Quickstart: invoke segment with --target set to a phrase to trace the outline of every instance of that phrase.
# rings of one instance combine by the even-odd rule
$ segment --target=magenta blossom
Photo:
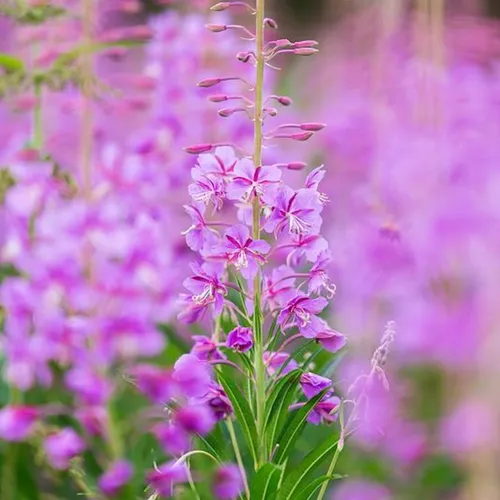
[[[337,409],[338,409],[341,402],[340,398],[334,396],[323,400],[318,403],[308,416],[307,421],[315,425],[319,425],[322,423],[330,423],[336,421],[338,417]]]
[[[233,148],[226,146],[215,148],[215,154],[201,154],[198,158],[198,168],[206,175],[213,175],[227,182],[230,180],[234,172],[236,164],[238,160],[236,156]]]
[[[224,464],[216,471],[214,481],[213,492],[217,499],[224,500],[233,500],[239,497],[243,490],[243,481],[240,470],[236,465],[230,464]]]
[[[242,200],[246,202],[250,201],[255,197],[261,197],[267,191],[270,186],[274,186],[280,182],[282,173],[277,167],[269,166],[264,166],[255,168],[252,161],[245,158],[238,162],[234,170],[234,175],[227,189],[227,198],[234,200]]]
[[[115,496],[119,493],[121,488],[130,480],[133,474],[133,468],[131,464],[124,460],[118,460],[109,467],[99,479],[99,487],[104,494],[108,496]]]
[[[217,242],[217,232],[209,226],[204,217],[205,206],[201,203],[196,203],[192,205],[185,205],[184,208],[192,220],[192,225],[186,230],[181,233],[185,235],[187,244],[193,251],[199,251],[212,246]]]
[[[253,344],[253,331],[249,328],[239,326],[235,328],[228,334],[226,343],[228,348],[232,349],[239,352],[246,352],[252,348]]]
[[[272,376],[279,372],[282,366],[286,363],[288,364],[281,371],[281,375],[283,376],[298,368],[298,364],[288,353],[284,352],[272,352],[266,351],[263,357],[266,368],[269,376]]]
[[[304,393],[308,399],[312,398],[320,393],[324,390],[332,386],[332,381],[329,379],[313,373],[309,372],[303,374],[300,379],[301,386]]]
[[[174,366],[173,378],[178,384],[182,391],[182,393],[188,397],[202,397],[208,392],[211,382],[211,371],[209,365],[202,361],[192,354],[183,354],[176,362]]]
[[[294,235],[317,234],[321,226],[321,216],[322,206],[319,200],[319,196],[316,191],[309,189],[302,189],[295,191],[286,185],[282,185],[279,189],[271,191],[263,197],[264,201],[271,209],[271,213],[264,226],[264,230],[270,233],[273,232],[277,235],[287,229],[289,233]]]
[[[180,455],[186,452],[190,446],[190,437],[188,433],[181,428],[170,423],[161,422],[155,426],[152,430],[164,450],[171,455]]]
[[[152,365],[140,364],[131,369],[130,373],[134,382],[142,393],[155,403],[164,404],[175,394],[175,383],[171,371],[160,368]]]
[[[226,356],[218,349],[217,345],[213,340],[208,337],[199,335],[194,335],[192,338],[196,341],[191,350],[191,353],[198,357],[201,361],[210,361],[226,359]]]
[[[193,405],[179,408],[175,411],[173,418],[173,422],[175,426],[180,428],[186,432],[192,434],[206,435],[212,430],[216,423],[216,419],[214,414],[208,406],[202,404]]]
[[[235,225],[226,232],[222,241],[221,245],[216,248],[214,257],[224,259],[230,264],[234,265],[246,279],[253,279],[257,273],[260,266],[266,261],[263,255],[269,253],[270,245],[262,240],[254,240],[250,237],[250,233],[248,227],[241,225]]]
[[[213,303],[213,308],[214,316],[218,316],[222,311],[224,301],[224,297],[227,293],[227,289],[221,280],[222,270],[220,266],[206,263],[201,266],[196,263],[192,263],[192,268],[194,275],[186,279],[183,284],[191,293],[191,295],[185,294],[182,296],[184,309],[178,317],[188,323],[196,322],[204,313],[209,306]]]
[[[301,332],[309,326],[315,315],[320,313],[327,305],[327,300],[322,297],[312,298],[300,293],[293,298],[289,300],[278,316],[278,324],[284,329],[286,329],[294,326],[298,326]]]
[[[81,437],[71,428],[65,428],[45,438],[44,447],[49,463],[56,469],[65,469],[69,467],[69,461],[73,458],[82,453],[85,448],[85,444]]]
[[[211,174],[204,174],[200,169],[192,169],[192,177],[195,182],[189,185],[189,194],[195,203],[202,203],[206,206],[212,204],[215,210],[220,210],[223,205],[223,201],[225,197],[225,185],[219,178]]]
[[[179,464],[174,461],[170,462],[164,463],[148,474],[148,481],[152,489],[161,496],[168,498],[173,498],[175,485],[186,482],[188,476],[186,467],[184,463]]]
[[[288,263],[295,266],[299,264],[304,257],[309,262],[316,262],[320,253],[328,249],[328,243],[324,238],[319,235],[313,235],[309,234],[307,235],[299,234],[286,245],[287,248],[292,248],[287,258]]]
[[[32,431],[38,417],[39,413],[37,409],[27,406],[5,406],[0,412],[0,438],[6,441],[21,441],[27,438]]]
[[[327,273],[327,267],[331,260],[330,252],[324,251],[319,254],[315,263],[309,271],[308,288],[308,293],[318,293],[324,289],[328,298],[332,298],[335,293],[336,287],[331,283]]]
[[[201,400],[211,409],[215,416],[216,420],[222,420],[226,418],[233,413],[233,409],[232,405],[223,388],[214,382],[213,382],[210,387],[208,392]]]
[[[334,353],[342,349],[348,343],[345,335],[330,328],[326,322],[320,318],[314,317],[308,327],[301,331],[302,335],[307,338],[314,338],[328,351]]]

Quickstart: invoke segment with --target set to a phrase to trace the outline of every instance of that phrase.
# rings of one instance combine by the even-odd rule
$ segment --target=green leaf
[[[298,382],[303,371],[297,369],[278,380],[268,397],[266,403],[265,426],[267,436],[269,444],[269,449],[273,449],[276,436],[280,433],[289,413],[288,407],[292,404]]]
[[[312,450],[300,463],[286,475],[280,489],[280,500],[295,500],[297,497],[297,492],[306,487],[310,482],[310,477],[316,468],[331,455],[337,446],[339,441],[339,434],[332,434],[317,447]]]
[[[250,500],[272,500],[276,499],[278,489],[282,472],[282,468],[272,463],[267,463],[258,470],[253,479],[250,486]]]
[[[306,402],[304,406],[294,412],[295,413],[288,421],[283,432],[278,440],[278,447],[274,458],[274,462],[280,464],[284,462],[288,457],[295,443],[305,427],[307,418],[309,414],[328,391],[328,389],[326,389]]]
[[[248,402],[243,395],[243,393],[235,382],[224,374],[222,370],[218,370],[218,377],[221,384],[232,404],[236,418],[242,429],[249,449],[252,455],[254,462],[257,462],[257,452],[256,447],[258,442],[255,418]]]
[[[24,65],[23,61],[15,57],[5,53],[0,53],[0,66],[4,68],[8,72],[24,71]]]
[[[210,453],[214,455],[220,462],[224,462],[229,458],[227,449],[226,445],[227,441],[222,431],[218,425],[215,430],[210,433],[209,435],[205,436],[198,435],[197,437]]]
[[[323,483],[328,482],[332,480],[338,479],[344,477],[340,475],[326,476],[326,475],[317,478],[308,483],[297,495],[293,497],[296,500],[309,500],[319,487],[323,485]]]

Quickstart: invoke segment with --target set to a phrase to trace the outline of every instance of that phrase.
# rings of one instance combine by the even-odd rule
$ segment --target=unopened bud
[[[208,100],[215,103],[224,102],[228,100],[228,96],[223,94],[215,94],[217,95],[213,95],[209,96]]]
[[[274,19],[269,18],[265,18],[264,21],[264,25],[272,29],[278,29],[278,25]]]
[[[313,55],[318,52],[319,52],[318,49],[312,48],[297,48],[293,50],[296,55],[304,56],[308,56]]]
[[[306,40],[302,41],[296,42],[293,44],[295,48],[309,48],[318,46],[319,44],[317,41],[313,40]]]
[[[226,118],[230,116],[240,109],[237,108],[223,108],[218,111],[219,116]]]
[[[219,84],[220,82],[221,84],[221,79],[219,78],[208,78],[203,80],[198,83],[198,86],[204,88],[208,88]]]
[[[274,42],[275,47],[281,48],[293,45],[291,41],[287,39],[279,39]]]
[[[263,111],[269,115],[269,116],[274,117],[278,115],[278,112],[276,108],[272,107],[265,107]]]
[[[308,140],[315,134],[312,132],[306,131],[308,132],[304,132],[291,134],[290,139],[291,137],[294,141],[295,140],[303,142]]]
[[[227,30],[227,26],[226,25],[212,24],[206,24],[205,27],[210,31],[214,33],[217,33],[222,32]]]
[[[306,163],[297,161],[298,162],[291,162],[286,165],[286,168],[289,170],[297,171],[302,170],[308,165]]]
[[[277,96],[276,100],[282,105],[285,106],[290,106],[292,103],[293,102],[291,98],[287,96]]]
[[[326,126],[325,124],[317,123],[304,123],[300,125],[300,129],[302,130],[316,132],[324,129]]]
[[[227,10],[229,7],[230,9],[231,3],[229,2],[219,2],[210,8],[211,11],[215,11],[217,12]]]
[[[184,148],[185,151],[190,154],[198,154],[205,153],[211,150],[212,150],[213,146],[212,144],[198,144],[196,145],[195,145]]]
[[[239,52],[236,57],[240,62],[247,63],[249,60],[251,56],[251,53],[247,52]]]

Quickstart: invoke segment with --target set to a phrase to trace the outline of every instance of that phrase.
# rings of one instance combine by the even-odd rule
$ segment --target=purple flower
[[[309,422],[315,425],[318,425],[322,423],[328,423],[333,422],[337,420],[338,416],[335,410],[338,408],[341,402],[340,398],[334,396],[323,400],[318,403],[315,407],[310,413],[307,419]]]
[[[289,233],[294,235],[315,234],[319,231],[321,224],[321,217],[320,215],[322,208],[317,191],[309,189],[302,189],[295,191],[289,187],[284,185],[277,190],[266,193],[263,198],[266,204],[272,209],[271,214],[263,228],[268,232],[273,232],[278,236],[286,227]]]
[[[183,301],[185,308],[183,312],[178,317],[189,323],[197,321],[210,305],[214,304],[214,316],[218,315],[222,312],[224,301],[224,297],[227,293],[227,289],[221,280],[222,269],[218,266],[206,263],[201,266],[196,263],[192,263],[192,268],[194,275],[184,281],[183,284],[191,293],[191,295],[183,294]]]
[[[285,265],[282,265],[272,270],[271,276],[266,276],[264,281],[265,283],[264,293],[263,294],[269,303],[271,309],[275,309],[296,295],[296,290],[295,279],[293,276],[295,273],[293,269]]]
[[[212,175],[221,178],[227,183],[233,175],[238,158],[236,156],[233,148],[226,146],[216,148],[214,154],[201,154],[198,158],[198,165],[201,171],[206,175]]]
[[[198,404],[180,408],[175,411],[173,418],[173,422],[175,426],[179,427],[187,433],[194,433],[202,435],[208,434],[214,427],[216,423],[216,419],[214,414],[209,407],[203,404]]]
[[[152,401],[158,404],[164,404],[175,394],[176,385],[174,381],[172,372],[152,365],[141,364],[134,367],[130,372],[134,380],[140,391]]]
[[[289,243],[286,246],[292,249],[288,256],[287,260],[290,264],[295,266],[298,265],[303,257],[310,262],[315,262],[322,251],[326,251],[328,248],[328,242],[322,237],[318,235],[310,235],[312,234],[304,235],[300,234]]]
[[[165,497],[170,498],[174,495],[174,488],[176,484],[182,483],[187,481],[187,471],[184,463],[179,464],[173,461],[165,463],[155,469],[148,474],[147,479],[152,489],[160,495]]]
[[[253,344],[253,331],[249,328],[239,326],[235,328],[228,334],[226,343],[227,347],[239,352],[246,352],[252,348]]]
[[[233,413],[233,408],[231,403],[225,392],[222,387],[213,382],[208,392],[204,397],[202,401],[210,407],[218,421],[226,418]]]
[[[131,478],[133,474],[133,468],[131,464],[124,460],[118,460],[111,465],[101,476],[98,483],[101,490],[106,496],[114,496],[118,494],[120,490]]]
[[[232,500],[237,498],[243,490],[244,485],[240,470],[235,464],[224,464],[215,473],[213,489],[214,495],[221,500]]]
[[[73,458],[82,453],[85,448],[85,443],[77,433],[72,428],[65,428],[60,431],[47,437],[44,443],[44,447],[49,463],[56,469],[65,469],[69,467],[69,461]]]
[[[250,233],[248,227],[241,225],[236,225],[229,229],[225,234],[221,244],[214,250],[216,258],[222,258],[237,268],[246,279],[253,279],[257,273],[260,264],[266,263],[263,254],[269,253],[270,245],[262,240],[254,240],[250,237]]]
[[[322,181],[325,176],[325,171],[321,165],[309,173],[306,179],[305,184],[306,189],[312,189],[318,192],[320,182]],[[319,193],[319,199],[322,204],[326,204],[330,201],[327,195],[323,193]]]
[[[205,206],[199,202],[192,205],[185,205],[184,208],[192,220],[192,225],[186,230],[181,233],[186,236],[186,243],[192,250],[197,251],[212,247],[217,241],[217,232],[209,227],[204,217]]]
[[[180,389],[187,397],[202,397],[208,392],[211,382],[211,371],[209,366],[204,362],[200,360],[193,354],[183,354],[176,362],[174,366],[173,379],[177,382]]]
[[[28,437],[33,429],[39,414],[38,410],[35,408],[27,406],[8,406],[0,410],[0,438],[6,441],[22,441]]]
[[[181,455],[189,449],[190,445],[190,438],[188,433],[183,429],[170,423],[161,422],[155,426],[152,430],[164,450],[171,455]]]
[[[290,359],[290,355],[285,352],[272,352],[266,351],[263,356],[264,362],[269,376],[272,376],[279,371],[282,366]],[[292,358],[288,363],[286,367],[281,371],[281,375],[283,376],[289,373],[298,367],[297,362]]]
[[[315,315],[321,312],[327,305],[327,300],[322,297],[314,298],[314,299],[302,294],[298,294],[293,298],[289,300],[278,316],[278,324],[284,329],[294,326],[298,326],[302,333],[310,324]]]
[[[337,352],[345,346],[347,342],[347,340],[345,336],[339,332],[330,328],[326,322],[320,318],[316,317],[313,317],[308,325],[300,331],[305,338],[314,338],[327,350],[333,353]]]
[[[103,435],[107,419],[106,409],[100,406],[90,406],[88,407],[83,407],[78,409],[75,416],[86,432],[92,436],[98,436]]]
[[[329,379],[310,372],[302,374],[300,381],[301,386],[304,393],[308,399],[312,398],[320,393],[324,390],[332,386],[332,381]]]
[[[192,177],[195,182],[189,185],[189,193],[195,203],[201,203],[206,206],[211,203],[212,203],[215,210],[220,210],[223,205],[223,201],[225,197],[225,187],[223,182],[216,176],[209,174],[204,174],[200,169],[194,168],[192,171]]]
[[[270,186],[274,186],[280,182],[282,173],[277,167],[271,166],[264,166],[255,168],[253,162],[249,159],[245,158],[238,162],[234,170],[234,175],[227,188],[227,198],[234,200],[242,200],[246,202],[251,201],[253,197],[261,197]]]
[[[319,293],[318,291],[322,289],[326,291],[328,298],[332,298],[335,293],[336,287],[331,283],[327,274],[327,266],[331,259],[330,253],[325,251],[324,251],[319,254],[315,263],[309,271],[308,289],[308,293],[314,292]]]
[[[213,340],[208,337],[196,335],[192,337],[195,341],[195,343],[190,352],[195,355],[199,359],[203,361],[209,361],[226,359],[226,356],[218,349],[217,345]]]

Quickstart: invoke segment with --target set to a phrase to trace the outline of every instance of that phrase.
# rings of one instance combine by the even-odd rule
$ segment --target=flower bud
[[[300,125],[301,130],[316,132],[324,129],[326,126],[325,124],[317,123],[304,123]]]
[[[218,111],[219,116],[226,118],[232,115],[237,110],[234,108],[223,108]]]
[[[294,48],[294,53],[297,55],[305,56],[309,56],[319,52],[318,49],[310,48],[296,48],[295,50]]]
[[[231,3],[229,2],[219,2],[210,8],[211,11],[213,11],[217,12],[226,10],[231,7]]]
[[[198,87],[207,88],[217,85],[223,81],[219,78],[208,78],[203,80],[198,83]]]
[[[205,153],[211,150],[212,150],[213,146],[212,144],[197,144],[199,145],[195,145],[184,148],[185,151],[190,154],[198,154]]]
[[[211,102],[217,103],[226,101],[228,100],[228,96],[223,94],[217,94],[209,96],[208,100]]]
[[[287,39],[279,39],[274,42],[275,47],[280,48],[286,47],[292,45],[293,45],[291,41]]]
[[[297,161],[298,162],[291,162],[286,165],[286,168],[290,170],[297,171],[303,170],[307,165],[306,163]]]
[[[269,18],[265,18],[264,21],[264,25],[272,29],[278,29],[278,25],[274,19]]]
[[[227,30],[227,26],[226,25],[212,24],[206,24],[205,27],[210,31],[214,33],[217,33],[222,32]]]
[[[284,106],[290,106],[292,103],[293,102],[291,98],[287,96],[279,96],[276,98],[279,103]]]
[[[244,63],[247,63],[249,60],[251,56],[251,53],[247,52],[239,52],[236,56],[238,60]]]
[[[269,116],[274,117],[278,115],[278,112],[276,108],[272,107],[265,107],[263,111],[269,115]]]
[[[318,46],[319,44],[317,41],[313,40],[306,40],[302,41],[296,42],[293,44],[295,48],[309,48]]]
[[[290,138],[291,138],[298,141],[304,142],[310,139],[314,134],[313,132],[307,131],[308,132],[304,132],[291,134]]]
[[[238,352],[246,352],[253,347],[253,333],[250,328],[238,326],[234,329],[228,334],[226,343],[229,348],[234,350]]]

